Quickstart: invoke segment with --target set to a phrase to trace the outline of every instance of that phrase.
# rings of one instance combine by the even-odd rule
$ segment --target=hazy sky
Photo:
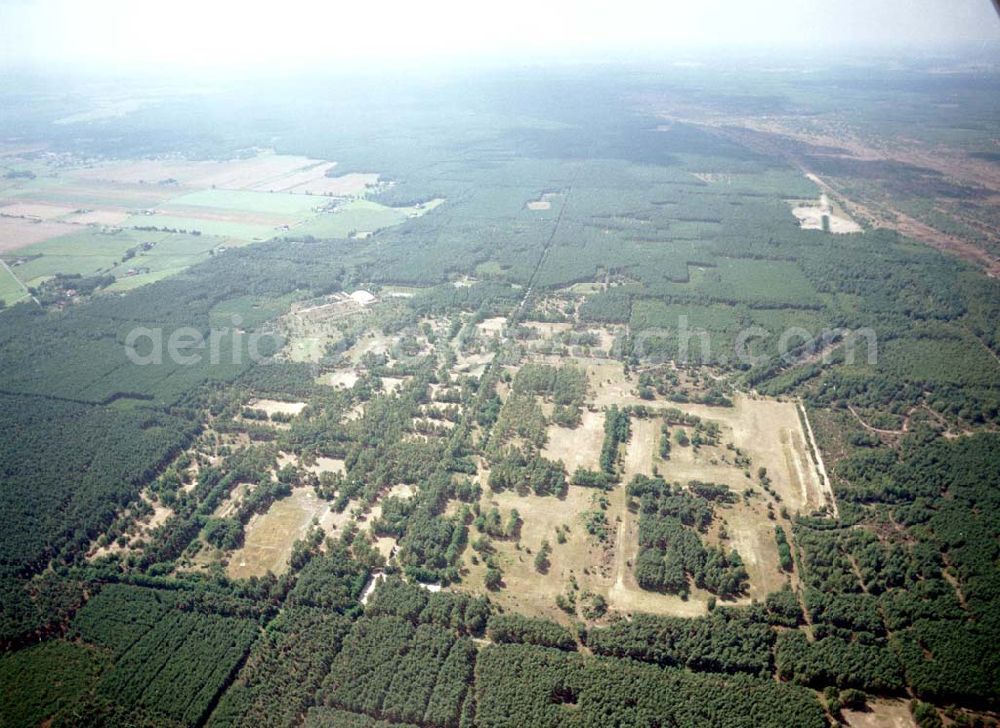
[[[240,66],[255,63],[300,65],[349,60],[365,63],[421,58],[440,59],[458,55],[508,56],[525,61],[553,54],[565,56],[687,52],[716,48],[751,49],[788,47],[841,50],[859,47],[923,47],[965,43],[1000,49],[1000,22],[989,0],[647,0],[502,0],[494,3],[477,0],[320,0],[273,0],[267,3],[250,0],[0,0],[0,62],[29,64],[56,62],[74,67],[109,63],[122,69],[135,65]]]

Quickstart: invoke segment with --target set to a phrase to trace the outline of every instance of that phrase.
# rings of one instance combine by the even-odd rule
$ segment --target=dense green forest
[[[406,89],[408,104],[374,93],[364,114],[320,91],[309,115],[282,106],[302,88],[257,101],[274,122],[242,123],[210,135],[203,124],[212,99],[180,101],[155,124],[143,114],[105,120],[82,138],[58,127],[46,141],[65,153],[111,157],[175,154],[221,159],[255,146],[338,161],[341,172],[377,170],[392,182],[371,193],[379,203],[402,205],[444,198],[440,207],[364,238],[319,239],[294,233],[218,253],[174,276],[122,293],[95,292],[64,308],[27,301],[0,310],[0,676],[2,725],[133,725],[492,726],[823,726],[839,719],[841,707],[876,698],[915,700],[923,723],[989,724],[1000,707],[1000,358],[1000,283],[961,261],[881,228],[839,236],[799,228],[788,201],[815,197],[816,187],[784,158],[738,144],[708,127],[663,121],[634,100],[667,84],[645,75],[587,78],[490,78],[474,99],[450,87]],[[615,333],[605,355],[637,376],[641,398],[732,409],[734,391],[797,399],[813,421],[840,514],[796,512],[769,526],[788,587],[751,601],[744,553],[706,540],[723,507],[743,494],[716,483],[675,483],[669,472],[673,436],[721,449],[718,426],[677,409],[655,409],[660,472],[626,479],[623,452],[649,408],[592,405],[595,382],[572,359],[573,347],[598,347],[590,325]],[[537,497],[558,507],[576,485],[596,499],[620,494],[638,518],[638,549],[627,565],[645,596],[711,594],[707,615],[688,618],[629,612],[555,622],[499,606],[505,577],[496,545],[511,545],[542,577],[562,527],[529,545],[517,507],[481,507],[482,496]],[[247,339],[227,330],[217,362],[130,364],[124,344],[134,328],[208,333],[240,311],[248,329],[262,327],[261,354],[289,351],[277,322],[297,304],[364,287],[382,296],[378,304],[342,324],[316,361],[252,360]],[[300,495],[330,506],[337,528],[306,521],[280,574],[233,577],[215,557],[231,560],[264,514]],[[574,470],[546,451],[556,430],[581,437],[591,415],[600,427],[594,468]],[[651,367],[665,361],[705,368],[712,385],[692,395]],[[352,362],[358,380],[342,388],[324,384],[356,342],[397,337],[384,353],[373,346]],[[556,327],[561,363],[529,357],[530,323]],[[760,94],[729,92],[753,108],[779,104],[760,80]],[[0,130],[27,135],[39,119],[17,114]],[[302,406],[302,410],[269,415],[255,399]],[[783,352],[780,333],[795,327],[795,347]],[[878,355],[869,360],[868,338],[844,331],[872,331]],[[526,206],[551,194],[547,210]],[[484,323],[503,316],[499,332]]]

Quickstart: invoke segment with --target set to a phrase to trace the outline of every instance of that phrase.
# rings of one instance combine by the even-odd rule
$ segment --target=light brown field
[[[253,409],[260,409],[266,412],[269,416],[278,413],[293,415],[298,415],[307,407],[307,402],[291,402],[267,399],[254,399],[249,402],[247,406]]]
[[[465,551],[465,566],[469,571],[462,587],[489,594],[490,599],[504,607],[566,623],[572,618],[557,607],[555,601],[557,595],[566,591],[570,576],[574,576],[582,589],[603,593],[611,584],[610,561],[607,549],[586,533],[582,518],[583,514],[595,508],[591,500],[599,493],[595,489],[570,486],[566,498],[530,495],[522,497],[511,491],[484,494],[481,508],[498,507],[504,520],[512,508],[517,509],[523,521],[520,538],[521,550],[517,549],[514,541],[493,539],[503,573],[504,589],[487,593],[482,583],[486,568],[482,560],[476,565],[471,564],[472,549]],[[549,569],[544,575],[534,569],[534,555],[544,538],[552,545]],[[569,525],[570,531],[565,544],[558,544],[555,528],[563,524]],[[614,528],[613,506],[608,516]]]
[[[526,205],[527,209],[534,211],[550,210],[552,203],[552,199],[558,197],[558,193],[547,192],[542,194],[537,200],[529,201]]]
[[[686,483],[692,479],[728,484],[739,497],[752,480],[733,464],[735,454],[723,446],[730,441],[752,458],[751,473],[763,464],[783,501],[777,503],[756,484],[749,502],[716,507],[716,521],[703,540],[736,550],[743,559],[749,576],[748,593],[734,603],[746,603],[781,588],[790,577],[779,570],[774,530],[783,504],[792,512],[810,512],[827,502],[815,467],[807,454],[806,441],[794,403],[737,395],[732,408],[644,401],[637,397],[619,362],[590,359],[582,360],[587,368],[593,401],[600,407],[644,404],[662,408],[675,407],[719,424],[721,431],[720,446],[682,447],[674,444],[669,461],[659,458],[660,418],[632,419],[632,434],[624,453],[623,484],[610,491],[608,518],[614,530],[612,542],[590,565],[591,574],[580,580],[581,586],[605,594],[612,609],[624,613],[636,611],[683,616],[705,614],[711,594],[693,587],[687,599],[642,590],[635,581],[631,568],[638,553],[638,516],[624,508],[625,486],[636,473],[651,474],[654,465],[666,480]],[[596,469],[603,433],[603,412],[595,412],[590,415],[590,440],[580,431],[550,428],[550,441],[544,454],[572,463]],[[568,509],[557,501],[548,514],[539,509],[524,514],[526,534],[543,526],[553,527]],[[534,603],[534,611],[562,620],[562,613],[550,607],[546,591],[541,601],[522,592],[518,597],[522,605]],[[777,520],[769,519],[767,504],[771,503]],[[720,530],[724,526],[728,539],[720,542]],[[543,519],[540,524],[531,524],[531,517]]]
[[[72,213],[76,208],[59,205],[27,201],[29,202],[16,202],[0,207],[0,215],[35,218],[42,220],[51,220]]]
[[[462,373],[474,376],[481,376],[485,370],[486,366],[492,361],[495,356],[495,352],[490,351],[476,354],[468,354],[458,353],[454,370],[457,373]]]
[[[332,373],[327,376],[326,383],[337,388],[345,388],[350,389],[359,380],[359,375],[354,370],[340,370]]]
[[[22,218],[0,217],[0,253],[16,250],[38,242],[50,239],[72,232],[78,228],[74,226],[57,222],[38,222]]]
[[[501,334],[507,321],[506,317],[501,316],[484,319],[475,326],[482,336],[491,336]]]
[[[327,195],[337,197],[359,196],[364,194],[369,188],[378,184],[380,175],[372,173],[352,173],[331,177],[326,176],[325,170],[319,170],[319,175],[311,171],[304,171],[288,177],[280,182],[284,185],[280,190],[288,192],[299,192],[317,195]]]
[[[318,475],[324,472],[345,473],[345,461],[341,459],[325,457],[318,457],[313,465],[308,465],[302,466],[308,471]]]
[[[264,576],[269,570],[276,575],[284,573],[287,569],[294,542],[303,538],[315,517],[328,532],[341,525],[336,516],[343,516],[345,522],[349,517],[346,512],[342,514],[333,514],[327,501],[320,499],[311,487],[295,488],[291,495],[275,502],[264,514],[255,515],[246,526],[244,545],[230,556],[227,572],[231,578],[247,578],[251,576]]]
[[[176,180],[176,185],[160,185],[166,188],[173,188],[175,195],[178,187],[199,188],[216,187],[226,189],[250,189],[274,183],[304,168],[321,162],[303,157],[264,153],[247,159],[237,159],[221,161],[193,161],[181,159],[171,159],[133,160],[96,165],[67,171],[66,176],[83,181],[106,181],[118,183],[151,185],[167,180]]]
[[[578,467],[594,470],[598,468],[600,451],[604,435],[604,416],[602,412],[591,412],[585,409],[582,413],[582,424],[574,430],[551,424],[547,430],[548,438],[546,446],[542,452],[544,457],[554,460],[562,460],[570,477]]]
[[[67,222],[71,222],[79,225],[101,225],[114,226],[119,225],[129,218],[130,214],[127,210],[120,208],[108,209],[92,209],[85,212],[71,214],[66,219]]]
[[[636,474],[651,476],[654,463],[654,456],[658,451],[658,445],[660,437],[659,420],[653,419],[641,420],[634,417],[631,422],[631,436],[626,448],[624,464],[625,473],[630,477]]]

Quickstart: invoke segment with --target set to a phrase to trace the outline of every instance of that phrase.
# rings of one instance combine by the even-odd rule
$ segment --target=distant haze
[[[325,64],[378,65],[406,59],[443,60],[465,56],[498,57],[527,62],[557,56],[616,57],[624,54],[777,49],[817,52],[867,50],[921,50],[960,45],[1000,50],[1000,21],[988,0],[705,0],[693,2],[666,0],[554,0],[514,0],[484,4],[467,0],[383,0],[373,3],[289,0],[262,3],[249,0],[176,0],[165,3],[119,0],[0,0],[0,64],[9,65],[111,66],[120,69],[155,66],[285,66]]]

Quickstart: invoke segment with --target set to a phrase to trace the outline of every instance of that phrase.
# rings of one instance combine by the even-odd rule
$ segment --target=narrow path
[[[30,290],[24,282],[20,280],[17,276],[4,260],[0,257],[0,263],[7,272],[19,285],[27,296],[31,298],[34,303],[40,307],[43,307],[36,297],[32,294]]]
[[[895,436],[905,434],[907,431],[907,427],[905,421],[903,429],[896,430],[877,428],[867,423],[858,413],[850,403],[847,407],[861,425],[869,431],[877,433]]]

